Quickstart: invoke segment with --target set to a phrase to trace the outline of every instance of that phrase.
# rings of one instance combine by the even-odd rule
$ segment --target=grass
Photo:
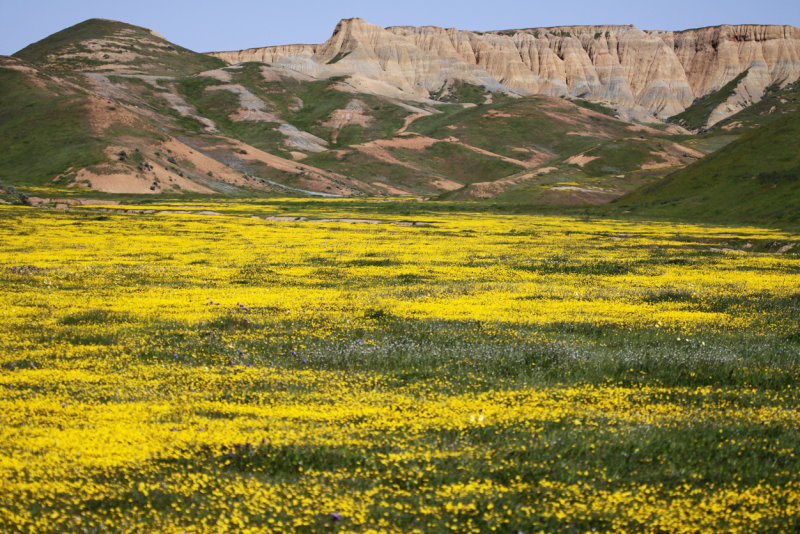
[[[682,112],[670,118],[669,121],[691,130],[699,130],[704,128],[713,110],[728,99],[733,93],[740,81],[747,75],[748,71],[744,71],[718,90],[702,96],[697,99],[687,108]]]
[[[100,19],[89,19],[32,44],[17,52],[14,56],[37,65],[58,70],[96,70],[106,65],[105,61],[82,58],[66,58],[68,54],[92,52],[83,45],[84,41],[101,39],[109,41],[106,51],[111,53],[126,52],[133,52],[143,57],[132,64],[139,66],[146,66],[147,73],[155,75],[185,75],[221,67],[226,63],[213,57],[200,54],[170,43],[155,35],[148,29],[119,22]]]
[[[229,117],[240,109],[240,98],[238,94],[225,90],[208,90],[208,88],[224,84],[216,79],[204,77],[191,77],[181,79],[178,84],[178,89],[199,112],[201,116],[210,118],[222,132],[262,150],[283,155],[285,147],[281,145],[285,137],[278,130],[279,123],[271,122],[234,121]],[[203,125],[197,121],[190,118],[195,127],[200,131]],[[193,125],[184,121],[183,126],[188,127]]]
[[[420,155],[422,160],[433,170],[448,178],[465,184],[484,181],[492,181],[523,170],[522,166],[478,153],[463,147],[450,143],[440,142],[430,146]]]
[[[441,90],[438,94],[433,96],[433,100],[438,100],[443,102],[465,104],[463,103],[484,104],[488,92],[484,87],[477,85],[462,82],[458,82],[449,87],[443,86]]]
[[[788,114],[800,111],[800,82],[796,81],[782,88],[777,85],[768,87],[760,101],[752,104],[730,117],[715,125],[715,129],[730,128],[736,131],[749,130]]]
[[[800,247],[779,252],[785,243],[800,243],[800,234],[759,228],[510,213],[473,203],[197,199],[192,203],[151,198],[147,207],[159,211],[214,210],[222,216],[101,213],[88,208],[62,212],[0,205],[0,303],[5,314],[0,326],[0,403],[3,415],[0,515],[1,530],[71,531],[82,530],[426,531],[795,531],[798,527],[798,407],[800,295],[793,283]],[[262,219],[274,215],[381,220],[384,224],[280,223]],[[428,226],[394,225],[415,220]]]
[[[261,73],[261,63],[245,63],[240,70],[232,71],[234,83],[240,84],[265,103],[265,109],[277,112],[282,120],[303,131],[309,132],[329,141],[338,148],[384,137],[393,133],[403,125],[403,118],[409,113],[400,107],[371,95],[353,94],[340,91],[333,87],[343,79],[336,78],[312,82],[300,82],[287,78],[280,82],[265,82]],[[193,77],[180,79],[179,90],[199,111],[201,115],[211,118],[223,132],[268,152],[286,157],[288,148],[284,145],[285,137],[277,129],[278,123],[241,121],[233,121],[228,117],[240,109],[239,96],[229,91],[205,91],[209,87],[224,83],[211,78]],[[360,100],[367,109],[365,115],[369,118],[367,126],[353,124],[344,126],[338,133],[336,143],[332,143],[335,130],[330,126],[323,126],[335,111],[343,109],[353,100]],[[299,110],[291,111],[290,106],[295,105],[298,100],[304,104]]]
[[[381,178],[389,180],[391,184],[409,187],[415,192],[423,181],[424,177],[414,170],[406,167],[382,161],[358,151],[354,151],[344,155],[341,159],[328,152],[323,152],[311,155],[303,161],[315,167],[336,172],[364,180],[377,179]]]
[[[570,101],[579,106],[588,109],[611,117],[615,117],[615,111],[612,109],[602,104],[578,98],[570,99]]]
[[[591,176],[599,176],[611,174],[620,174],[640,169],[646,163],[657,163],[666,161],[658,154],[659,140],[650,140],[641,143],[609,142],[601,145],[584,153],[586,156],[599,158],[587,163],[583,166],[583,171]]]
[[[776,119],[754,130],[690,166],[674,173],[655,185],[633,193],[619,200],[617,204],[635,212],[654,215],[736,222],[759,222],[763,224],[796,224],[800,219],[800,163],[796,140],[800,134],[799,114],[793,113]]]
[[[55,33],[18,51],[14,56],[32,63],[46,62],[49,54],[69,46],[86,40],[107,38],[112,36],[120,30],[127,27],[131,28],[135,27],[113,21],[100,19],[90,19]],[[143,36],[147,31],[142,28],[138,28],[138,33]]]
[[[368,109],[364,114],[373,119],[368,125],[358,130],[359,135],[352,135],[356,131],[357,125],[348,126],[338,135],[337,146],[345,146],[389,136],[403,126],[403,118],[409,113],[400,107],[372,95],[347,93],[334,88],[335,84],[343,80],[333,78],[328,80],[293,84],[286,84],[292,95],[300,99],[304,104],[302,109],[294,113],[285,114],[287,122],[302,130],[309,131],[330,141],[333,130],[329,127],[323,127],[322,123],[326,122],[334,111],[345,108],[353,99],[362,101]]]
[[[523,160],[532,156],[522,148],[551,154],[556,158],[564,159],[607,142],[611,136],[618,145],[608,155],[613,156],[621,149],[627,151],[635,151],[639,148],[626,139],[632,136],[625,124],[611,117],[587,116],[581,114],[579,106],[569,101],[535,97],[527,97],[519,99],[499,98],[496,103],[469,108],[454,106],[439,106],[440,113],[418,119],[411,124],[408,130],[441,139],[453,136],[466,143],[508,157]],[[574,135],[578,131],[589,135]]]
[[[35,85],[25,74],[11,70],[0,69],[0,86],[5,97],[0,105],[0,181],[8,185],[25,186],[50,184],[53,179],[71,166],[77,169],[99,163],[105,159],[102,151],[105,145],[101,140],[90,134],[84,111],[86,101],[83,95],[74,93],[58,94],[54,87],[42,88]]]
[[[392,156],[412,167],[386,162],[358,151],[351,151],[339,157],[326,153],[314,154],[303,162],[325,169],[329,169],[370,182],[380,179],[385,180],[391,185],[405,188],[415,193],[426,194],[436,193],[440,190],[430,183],[437,178],[446,178],[466,185],[475,182],[495,180],[523,170],[522,166],[479,153],[455,144],[440,141],[423,150],[392,148],[387,149]]]

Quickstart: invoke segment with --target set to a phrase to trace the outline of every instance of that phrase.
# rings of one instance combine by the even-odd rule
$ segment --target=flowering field
[[[303,202],[288,200],[187,205],[123,206],[111,213],[89,208],[58,212],[0,205],[0,532],[386,531],[411,532],[759,531],[796,532],[800,527],[800,258],[800,235],[773,230],[458,211],[457,207],[405,208],[401,205],[349,201]]]

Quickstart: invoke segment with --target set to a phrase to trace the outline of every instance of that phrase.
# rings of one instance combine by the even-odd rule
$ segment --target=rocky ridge
[[[489,90],[581,98],[614,106],[622,118],[643,121],[668,118],[682,112],[701,96],[717,91],[745,72],[731,96],[710,113],[707,127],[758,101],[770,85],[783,86],[800,78],[800,28],[789,26],[728,25],[675,32],[642,30],[633,26],[572,26],[481,32],[433,27],[379,27],[357,18],[340,21],[330,39],[319,45],[288,45],[210,54],[232,64],[250,61],[262,62],[320,79],[345,75],[359,91],[426,101],[456,83],[478,84]]]

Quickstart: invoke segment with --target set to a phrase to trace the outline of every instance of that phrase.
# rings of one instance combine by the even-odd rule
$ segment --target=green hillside
[[[34,77],[10,68],[4,68],[4,64],[0,62],[0,93],[3,97],[0,101],[0,181],[12,185],[44,185],[70,167],[84,167],[100,162],[102,158],[103,143],[91,134],[85,114],[86,95],[76,91],[66,91],[40,77]]]
[[[517,207],[603,204],[644,186],[659,185],[626,198],[625,203],[645,202],[647,212],[727,219],[738,201],[754,208],[752,215],[792,220],[793,214],[775,206],[796,189],[796,120],[779,118],[799,108],[798,84],[770,88],[762,100],[702,134],[677,135],[665,125],[633,124],[619,120],[603,105],[581,100],[488,92],[484,87],[448,81],[430,101],[405,100],[370,93],[344,75],[318,79],[258,61],[235,65],[176,46],[148,29],[108,20],[91,19],[56,33],[0,61],[0,183],[33,196],[177,192],[240,194],[406,195],[464,201],[480,199]],[[701,99],[674,121],[700,129],[712,108],[729,95],[744,73],[716,92]],[[772,122],[756,135],[740,139],[743,134]],[[720,198],[718,210],[707,203]],[[18,197],[5,190],[6,200]]]
[[[760,127],[716,152],[685,168],[672,174],[659,183],[630,194],[618,200],[614,205],[635,213],[658,216],[750,223],[800,223],[800,113],[796,112],[777,119]]]
[[[172,75],[189,74],[220,67],[225,64],[221,60],[180,47],[167,41],[148,29],[115,21],[99,19],[90,19],[63,30],[28,46],[13,55],[34,64],[60,71],[103,71],[121,65],[128,69],[154,75]]]
[[[687,108],[681,113],[669,118],[670,122],[677,124],[691,130],[699,130],[704,128],[713,110],[728,99],[733,93],[740,81],[747,75],[747,71],[744,71],[720,89],[705,95],[697,99]]]
[[[661,133],[649,131],[645,134],[635,131],[629,124],[566,100],[538,96],[521,98],[496,97],[493,104],[465,108],[458,106],[440,107],[441,113],[416,120],[408,130],[439,139],[454,138],[461,142],[510,158],[522,161],[530,159],[533,154],[546,154],[553,164],[561,163],[578,154],[584,154],[593,159],[582,167],[591,176],[618,174],[638,169],[646,161],[659,162]]]
[[[800,80],[787,85],[782,88],[776,85],[768,88],[760,101],[751,105],[732,116],[714,125],[715,130],[740,131],[754,128],[780,118],[785,115],[800,111]]]

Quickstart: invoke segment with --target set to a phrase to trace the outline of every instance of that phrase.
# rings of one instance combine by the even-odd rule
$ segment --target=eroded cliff
[[[720,26],[678,32],[645,31],[632,26],[573,26],[497,31],[484,33],[434,27],[378,27],[358,18],[340,21],[330,39],[319,45],[289,45],[211,54],[230,63],[253,61],[270,63],[318,78],[346,75],[358,89],[383,95],[426,100],[454,82],[478,84],[490,90],[577,97],[612,105],[625,118],[645,120],[654,116],[663,119],[680,113],[697,98],[718,90],[741,74],[746,72],[729,98],[709,113],[709,126],[760,99],[767,87],[789,83],[800,78],[800,28],[789,26]]]

